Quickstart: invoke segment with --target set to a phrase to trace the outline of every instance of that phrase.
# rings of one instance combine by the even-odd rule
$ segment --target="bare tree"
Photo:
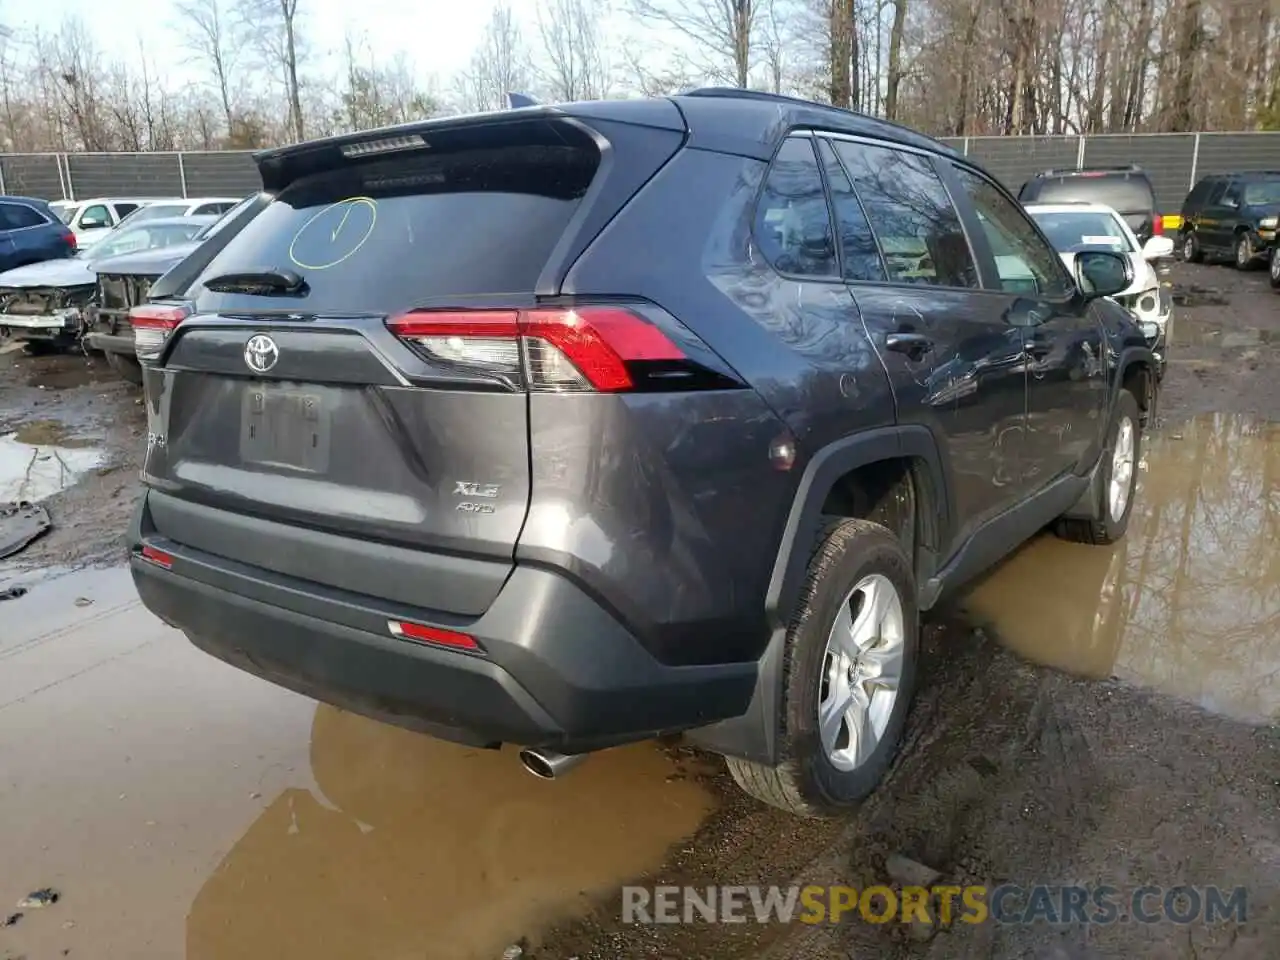
[[[533,71],[552,97],[561,101],[601,99],[608,95],[609,73],[597,11],[599,6],[591,0],[540,0],[537,11],[537,23],[541,49],[538,64]]]
[[[632,10],[642,21],[672,29],[685,37],[702,56],[705,73],[714,80],[745,88],[749,85],[754,55],[760,42],[757,29],[761,14],[773,0],[632,0]]]
[[[300,29],[298,0],[241,0],[240,19],[252,36],[256,37],[262,54],[270,67],[278,70],[285,92],[288,107],[290,132],[297,142],[306,138],[299,79],[299,62],[303,45]]]
[[[530,73],[529,59],[517,24],[509,7],[499,3],[494,9],[480,44],[473,54],[469,66],[456,78],[455,87],[464,108],[476,112],[505,109],[507,93],[527,90]]]
[[[179,18],[177,28],[187,49],[210,70],[212,84],[217,93],[229,135],[234,124],[233,107],[234,82],[232,76],[239,61],[245,40],[242,21],[230,15],[223,0],[176,0],[175,10]]]

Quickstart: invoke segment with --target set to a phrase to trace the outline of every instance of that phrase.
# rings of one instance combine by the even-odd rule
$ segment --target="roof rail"
[[[735,99],[745,99],[769,102],[791,103],[808,107],[817,106],[826,109],[842,110],[849,113],[859,112],[827,104],[822,104],[796,97],[768,92],[735,87],[703,87],[681,92],[680,96]]]

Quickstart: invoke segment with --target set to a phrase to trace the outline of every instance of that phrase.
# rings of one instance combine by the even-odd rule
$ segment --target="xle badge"
[[[455,481],[454,496],[473,498],[497,499],[500,489],[499,485],[466,481]],[[472,514],[494,514],[494,506],[489,503],[478,503],[468,500],[457,504],[455,510]]]

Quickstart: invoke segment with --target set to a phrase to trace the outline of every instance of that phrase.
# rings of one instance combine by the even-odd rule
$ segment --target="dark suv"
[[[1122,216],[1141,244],[1145,244],[1152,236],[1163,234],[1163,219],[1158,210],[1154,186],[1145,171],[1137,165],[1130,166],[1048,170],[1037,174],[1023,184],[1018,199],[1024,203],[1059,203],[1077,201],[1101,203],[1110,207]]]
[[[997,181],[937,141],[863,116],[787,98],[713,89],[665,99],[581,103],[437,120],[290,146],[256,155],[270,203],[212,256],[203,246],[163,279],[131,317],[147,388],[146,492],[132,527],[132,571],[143,603],[209,653],[289,688],[373,717],[470,745],[517,744],[530,771],[551,778],[597,749],[677,731],[726,757],[741,786],[769,803],[812,815],[839,809],[868,794],[889,765],[901,736],[917,668],[920,614],[1050,523],[1070,539],[1106,544],[1123,535],[1132,507],[1142,423],[1156,392],[1153,356],[1127,311],[1106,299],[1132,282],[1127,259],[1105,251],[1080,254],[1074,279],[1039,230]]]
[[[1179,245],[1185,261],[1198,262],[1207,259],[1229,258],[1239,270],[1247,270],[1266,260],[1275,242],[1278,217],[1280,213],[1280,171],[1212,175],[1200,179],[1183,202]]]

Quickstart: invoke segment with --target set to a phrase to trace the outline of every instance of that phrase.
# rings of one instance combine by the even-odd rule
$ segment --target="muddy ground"
[[[904,750],[887,782],[856,814],[837,822],[801,821],[762,807],[738,794],[716,760],[667,744],[659,761],[642,751],[593,760],[561,785],[492,781],[503,790],[531,790],[515,816],[479,846],[417,837],[415,795],[434,795],[433,781],[414,771],[444,762],[422,739],[289,699],[291,742],[272,755],[272,737],[219,728],[215,751],[251,780],[264,810],[247,833],[205,838],[193,870],[203,882],[186,922],[187,956],[294,956],[273,940],[272,903],[278,900],[285,930],[314,925],[353,939],[311,943],[308,956],[470,956],[455,928],[411,896],[425,874],[402,863],[405,848],[447,860],[433,868],[487,890],[492,906],[478,914],[534,958],[913,958],[1146,957],[1197,960],[1276,957],[1280,933],[1280,515],[1280,297],[1268,289],[1265,273],[1178,264],[1172,274],[1178,300],[1169,373],[1144,461],[1140,497],[1126,542],[1111,551],[1037,539],[926,627],[926,658]],[[619,884],[869,884],[890,882],[884,861],[895,852],[925,863],[952,884],[1108,884],[1126,892],[1143,884],[1246,887],[1249,906],[1244,924],[957,924],[939,932],[850,920],[833,927],[771,924],[634,926],[621,923]],[[102,455],[81,482],[46,500],[55,530],[0,570],[0,581],[38,584],[44,567],[67,568],[119,557],[146,423],[135,393],[89,357],[32,358],[0,355],[0,432],[24,427],[28,443],[82,441]],[[306,858],[290,860],[269,839],[297,829],[308,792],[248,770],[305,767],[308,749],[314,777],[366,836],[399,838],[373,860],[340,830]],[[0,772],[1,832],[54,789],[52,772],[23,796],[19,766]],[[309,917],[303,875],[356,875]],[[18,859],[30,871],[51,855],[38,834]],[[275,698],[274,688],[221,671],[249,697]],[[559,816],[537,790],[570,790]],[[0,928],[0,958],[27,946]],[[37,817],[31,827],[54,838],[66,826]],[[76,867],[58,874],[74,904]],[[645,811],[666,803],[672,812],[657,824]],[[468,808],[455,798],[436,812],[458,815]],[[22,609],[37,610],[42,588],[33,588]],[[120,955],[156,956],[148,942]],[[477,880],[457,863],[482,860]],[[544,894],[514,893],[535,880]],[[194,713],[174,721],[199,731]],[[32,723],[57,723],[52,714],[33,714]],[[624,833],[636,850],[613,849]],[[509,845],[525,859],[504,864]],[[184,672],[205,662],[192,653]]]

